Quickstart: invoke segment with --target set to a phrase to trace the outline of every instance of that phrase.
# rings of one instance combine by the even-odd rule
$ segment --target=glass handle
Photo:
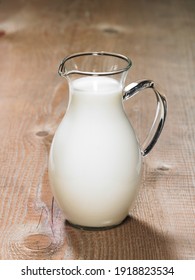
[[[154,85],[154,81],[150,80],[143,80],[136,82],[132,83],[125,87],[124,91],[123,100],[127,100],[132,97],[139,92],[145,89],[150,88],[153,90],[157,99],[157,107],[155,117],[151,128],[142,146],[141,152],[143,156],[145,156],[149,153],[156,143],[161,133],[164,126],[165,121],[167,113],[167,102],[165,96],[159,93],[156,86]]]

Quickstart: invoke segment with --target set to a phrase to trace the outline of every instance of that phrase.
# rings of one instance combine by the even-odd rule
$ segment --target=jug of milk
[[[166,97],[159,93],[152,80],[144,80],[133,83],[125,87],[125,79],[132,63],[128,57],[119,54],[104,52],[92,52],[90,53],[79,53],[66,57],[59,66],[59,74],[67,79],[69,86],[69,104],[65,115],[55,133],[50,150],[49,161],[49,176],[51,188],[56,202],[63,211],[67,220],[73,225],[84,228],[106,228],[118,225],[128,216],[131,206],[138,192],[142,173],[142,160],[151,150],[155,144],[163,128],[167,111]],[[151,129],[143,145],[139,144],[133,129],[124,111],[123,102],[146,88],[151,88],[157,97],[157,108],[155,118]]]

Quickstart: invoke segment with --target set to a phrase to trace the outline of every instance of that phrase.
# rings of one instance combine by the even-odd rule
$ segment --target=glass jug
[[[128,216],[131,206],[138,192],[142,173],[142,160],[151,150],[155,144],[163,128],[166,116],[167,106],[165,96],[161,95],[151,80],[144,80],[133,83],[125,87],[125,80],[132,63],[128,57],[119,54],[104,52],[90,52],[86,53],[79,53],[66,57],[59,66],[59,74],[67,79],[69,86],[69,101],[66,113],[55,133],[50,150],[49,161],[49,176],[51,188],[56,202],[63,211],[67,220],[73,225],[85,228],[103,228],[117,226]],[[123,102],[146,88],[151,88],[156,95],[157,107],[155,118],[151,130],[141,148],[139,144],[133,129],[124,111]]]

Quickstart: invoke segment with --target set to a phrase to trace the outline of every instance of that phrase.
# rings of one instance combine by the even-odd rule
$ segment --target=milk
[[[136,194],[140,179],[141,173],[141,156],[139,147],[133,130],[123,110],[122,95],[122,87],[118,81],[109,77],[93,76],[86,76],[70,82],[70,102],[66,113],[55,134],[51,148],[49,162],[49,175],[53,194],[58,204],[63,210],[68,220],[75,225],[94,227],[103,227],[116,225],[122,221],[128,214],[130,206]]]

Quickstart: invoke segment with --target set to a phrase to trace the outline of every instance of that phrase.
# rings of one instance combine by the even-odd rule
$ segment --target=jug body
[[[51,188],[56,201],[63,211],[67,220],[73,225],[85,228],[100,228],[111,227],[119,224],[128,216],[130,209],[139,189],[142,171],[142,158],[149,153],[155,144],[163,128],[166,116],[167,108],[166,98],[159,93],[152,80],[143,80],[131,84],[125,87],[125,79],[131,64],[130,59],[122,55],[103,52],[93,52],[91,53],[80,53],[65,58],[60,65],[59,74],[67,79],[69,86],[69,102],[67,110],[53,138],[49,158],[49,176]],[[157,108],[155,118],[149,133],[143,145],[139,144],[133,129],[124,111],[123,102],[146,88],[150,88],[154,91],[157,102]]]
[[[112,78],[108,77],[82,77],[70,83],[70,102],[66,113],[62,121],[55,134],[51,149],[49,163],[49,172],[52,189],[55,199],[64,212],[67,220],[73,224],[85,227],[104,227],[116,225],[123,221],[128,214],[131,205],[137,192],[141,177],[142,163],[141,152],[133,129],[123,109],[122,98],[122,88],[119,82]]]

